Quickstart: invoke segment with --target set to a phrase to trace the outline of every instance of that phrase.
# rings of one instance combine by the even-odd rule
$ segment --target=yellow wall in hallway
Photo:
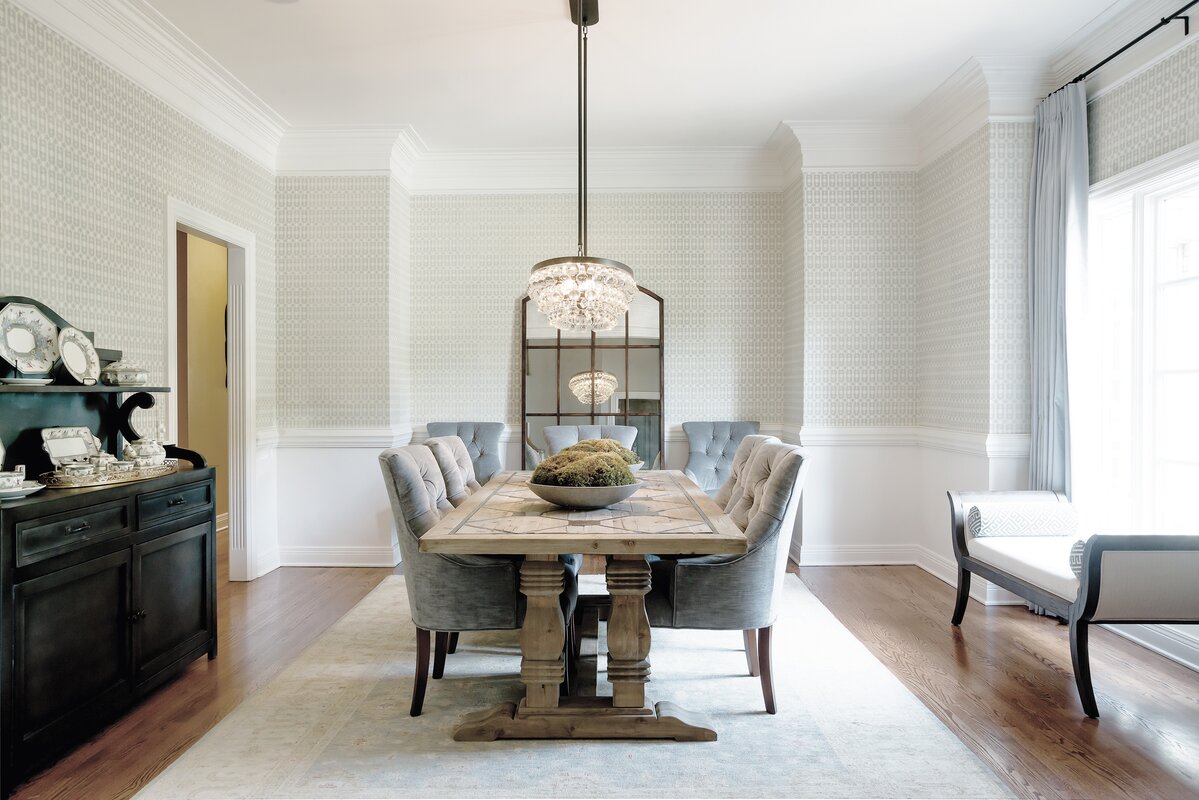
[[[228,419],[225,354],[228,252],[224,246],[192,235],[187,235],[187,416],[187,447],[200,452],[217,471],[217,515],[227,513]]]

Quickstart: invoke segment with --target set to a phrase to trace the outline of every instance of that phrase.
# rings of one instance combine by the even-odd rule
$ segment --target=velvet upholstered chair
[[[502,467],[500,444],[500,438],[504,430],[504,424],[499,422],[431,422],[426,425],[429,437],[457,436],[462,440],[469,454],[477,481],[481,484],[486,484]]]
[[[634,426],[612,425],[561,425],[559,426],[547,426],[543,431],[547,447],[547,455],[552,456],[564,449],[581,441],[591,439],[613,439],[631,450],[636,440],[637,430]]]
[[[682,426],[689,442],[689,455],[685,470],[688,476],[710,496],[714,496],[721,486],[728,480],[734,455],[744,436],[758,434],[760,422],[736,422],[718,421],[714,422],[685,422]]]
[[[728,489],[728,513],[748,538],[748,553],[735,556],[711,556],[653,561],[651,589],[645,601],[651,627],[743,631],[750,675],[760,676],[766,712],[776,713],[772,669],[771,635],[781,596],[791,536],[809,463],[802,448],[759,436],[753,441],[744,444],[753,454],[742,462],[735,484]]]
[[[523,623],[525,599],[519,590],[520,558],[494,556],[421,553],[418,539],[454,507],[447,497],[445,482],[433,447],[414,445],[386,450],[378,457],[394,515],[402,555],[404,575],[412,619],[417,628],[416,666],[410,714],[417,717],[421,711],[428,678],[431,632],[437,631],[439,656],[435,677],[440,677],[451,632],[518,629]],[[577,570],[565,570],[562,604],[566,619],[571,619],[577,598]]]

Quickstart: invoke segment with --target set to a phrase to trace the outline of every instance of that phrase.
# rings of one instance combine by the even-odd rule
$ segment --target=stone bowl
[[[629,466],[630,471],[634,473],[638,472],[644,465],[644,461],[639,461]]]
[[[645,484],[641,481],[631,484],[616,486],[584,487],[554,486],[534,483],[530,481],[527,486],[536,495],[547,502],[563,508],[591,510],[607,507],[620,502],[631,496]]]

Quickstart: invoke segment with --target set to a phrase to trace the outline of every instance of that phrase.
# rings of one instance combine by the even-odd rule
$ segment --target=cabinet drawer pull
[[[131,624],[135,624],[146,617],[146,613],[144,610],[141,610],[130,613],[127,617],[127,621]]]
[[[83,522],[75,526],[69,526],[65,528],[67,534],[74,534],[89,530],[91,526],[88,522]]]
[[[168,506],[173,507],[184,505],[187,501],[183,496],[173,498],[168,502]]]

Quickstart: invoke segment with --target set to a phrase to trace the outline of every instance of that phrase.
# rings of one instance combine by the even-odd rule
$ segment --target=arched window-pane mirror
[[[651,291],[640,286],[624,320],[611,331],[591,332],[562,331],[553,327],[526,295],[522,303],[522,420],[524,441],[537,451],[547,451],[543,430],[552,425],[628,425],[638,429],[633,448],[648,468],[658,462],[665,441],[662,420],[663,396],[663,300]],[[525,449],[524,468],[533,468]]]

